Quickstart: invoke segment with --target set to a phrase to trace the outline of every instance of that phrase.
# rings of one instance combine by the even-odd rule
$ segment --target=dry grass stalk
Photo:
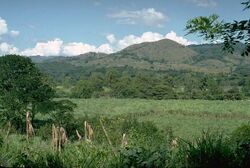
[[[89,142],[92,142],[93,138],[93,134],[94,134],[93,130],[90,124],[86,121],[84,122],[85,134],[85,140]]]
[[[79,142],[80,140],[81,142],[82,137],[78,131],[77,129],[76,132]]]
[[[11,124],[10,120],[7,124],[7,130],[6,139],[7,139],[10,133],[11,129]]]
[[[171,145],[174,149],[175,148],[178,146],[178,138],[176,138],[172,140]]]
[[[58,148],[58,127],[55,127],[54,123],[52,126],[52,140],[53,150],[57,150]]]
[[[125,133],[124,133],[122,137],[121,147],[124,148],[128,146],[128,139]]]
[[[105,135],[108,141],[109,145],[110,145],[115,156],[117,156],[116,152],[109,137],[107,132],[105,128],[101,119],[100,118],[100,123],[104,132]]]
[[[35,134],[31,121],[30,114],[28,111],[26,114],[26,130],[27,138],[28,140],[30,136],[31,137]]]
[[[60,127],[56,127],[53,123],[52,128],[52,140],[53,150],[56,150],[61,151],[61,148],[66,144],[68,140],[65,129],[62,127],[58,128]]]
[[[62,127],[60,127],[60,137],[61,143],[63,146],[66,142],[67,143],[68,140],[65,129]]]

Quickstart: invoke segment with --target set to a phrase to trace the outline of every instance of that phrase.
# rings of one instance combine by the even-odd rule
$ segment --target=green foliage
[[[240,56],[246,45],[240,43],[234,46],[235,50],[234,54],[222,51],[223,44],[207,44],[183,46],[177,43],[167,39],[159,41],[134,45],[122,51],[105,56],[100,59],[99,54],[94,54],[90,60],[86,53],[84,56],[64,57],[50,57],[42,62],[36,64],[42,72],[49,74],[61,85],[65,85],[65,79],[70,79],[69,84],[74,84],[81,79],[85,79],[92,76],[97,79],[94,83],[98,83],[99,79],[106,84],[101,84],[111,87],[108,83],[108,76],[112,74],[113,70],[114,83],[123,73],[132,76],[141,73],[150,74],[154,76],[165,76],[167,75],[180,76],[184,73],[188,73],[192,72],[205,74],[209,75],[213,74],[217,75],[234,73],[241,74],[245,71],[249,72],[248,67],[249,59]],[[35,61],[35,57],[31,58]],[[66,85],[65,89],[69,89]]]
[[[121,167],[128,168],[132,167],[141,168],[159,168],[166,167],[166,160],[169,159],[169,154],[166,148],[166,147],[161,146],[163,147],[154,148],[153,146],[151,149],[146,149],[142,147],[140,147],[128,148],[120,151],[119,154],[119,161],[120,162],[116,163],[116,167]]]
[[[40,137],[42,138],[40,139],[47,141],[45,140],[50,140],[51,139],[52,125],[48,123],[46,123],[46,124],[40,127],[39,128],[36,132],[36,135]]]
[[[48,153],[44,156],[40,154],[34,161],[33,159],[35,158],[32,158],[31,153],[27,153],[23,152],[17,156],[16,161],[13,165],[13,167],[22,168],[20,167],[31,168],[35,168],[33,167],[40,168],[64,168],[68,167],[66,166],[65,165],[60,157],[56,152],[56,154]]]
[[[193,73],[184,73],[178,76],[172,75],[163,76],[163,75],[156,76],[149,74],[144,74],[142,73],[131,76],[127,74],[122,74],[118,77],[112,82],[112,86],[105,82],[107,79],[99,77],[95,77],[96,79],[92,76],[83,80],[79,81],[72,89],[71,98],[91,98],[93,97],[97,98],[104,97],[127,98],[135,98],[154,99],[158,100],[167,99],[195,99],[218,100],[239,100],[250,97],[247,93],[250,86],[248,82],[244,82],[241,85],[237,83],[240,79],[240,77],[233,78],[229,76],[224,76],[204,75]],[[246,81],[249,79],[246,77]]]
[[[232,23],[226,23],[222,21],[219,21],[218,16],[216,15],[212,15],[208,17],[203,17],[203,16],[192,19],[187,22],[186,29],[188,32],[188,34],[198,33],[199,35],[203,37],[207,40],[213,40],[211,41],[218,40],[218,39],[223,41],[224,45],[223,49],[228,51],[232,53],[235,51],[235,45],[238,43],[243,43],[245,44],[245,48],[242,53],[242,55],[248,55],[250,51],[249,38],[249,36],[250,32],[248,31],[250,26],[250,20],[233,21]],[[248,0],[248,1],[241,3],[246,6],[245,9],[249,9],[249,7],[250,1]]]
[[[41,108],[39,108],[48,103],[49,103],[54,96],[54,92],[47,82],[45,77],[42,75],[29,58],[13,55],[8,55],[6,56],[0,57],[0,64],[1,68],[0,73],[0,94],[1,104],[3,109],[0,115],[2,120],[11,122],[16,128],[22,128],[22,124],[24,120],[26,111],[30,111],[33,118],[38,112],[43,112]]]
[[[223,136],[217,133],[218,134],[212,134],[208,132],[204,132],[200,138],[196,139],[194,143],[187,142],[183,145],[181,150],[182,158],[186,167],[209,168],[216,167],[227,168],[234,167],[234,155],[231,149],[229,144],[228,144]]]
[[[214,14],[208,17],[205,17],[201,16],[188,21],[186,26],[186,30],[188,30],[188,34],[199,33],[200,36],[205,36],[205,38],[206,40],[211,39],[218,38],[218,36],[220,36],[223,31],[223,23],[220,21],[218,21],[219,16]]]
[[[72,90],[72,97],[81,98],[91,98],[94,91],[94,88],[89,81],[85,80],[80,80]]]
[[[234,146],[234,151],[236,155],[236,159],[239,167],[248,167],[250,164],[250,124],[246,124],[248,125],[243,125],[235,130],[232,134],[231,141]]]
[[[4,139],[1,133],[0,136],[0,148],[1,148],[4,142]]]
[[[249,125],[244,125],[235,130],[229,139],[217,132],[204,132],[199,138],[186,140],[178,138],[176,146],[172,142],[174,135],[166,135],[171,132],[160,131],[152,122],[141,122],[130,116],[123,116],[107,118],[103,118],[103,122],[112,143],[112,146],[108,143],[100,125],[99,119],[98,115],[97,117],[88,117],[82,118],[76,128],[82,133],[82,123],[85,119],[94,127],[94,139],[91,143],[83,141],[78,141],[72,140],[66,144],[61,152],[52,151],[51,140],[42,140],[37,137],[32,138],[27,142],[25,136],[19,135],[10,135],[8,139],[4,139],[1,147],[0,145],[0,166],[7,167],[36,167],[40,168],[61,167],[78,167],[82,168],[111,167],[136,167],[140,168],[183,167],[217,167],[234,168],[249,167]],[[121,133],[128,135],[128,146],[124,148],[121,147]],[[75,130],[70,130],[67,135],[75,134]]]
[[[237,87],[233,87],[235,88],[232,88],[226,92],[224,98],[227,100],[241,100],[243,97],[243,95],[242,95]]]

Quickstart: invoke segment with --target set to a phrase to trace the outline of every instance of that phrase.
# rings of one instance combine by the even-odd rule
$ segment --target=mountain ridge
[[[233,55],[225,51],[222,51],[222,44],[207,44],[184,46],[171,40],[166,39],[155,42],[146,42],[132,45],[118,52],[110,54],[92,52],[70,57],[50,57],[44,58],[30,57],[42,70],[46,72],[46,68],[51,68],[56,71],[53,64],[64,65],[64,69],[60,68],[64,73],[66,68],[70,70],[66,74],[71,74],[70,69],[75,69],[72,71],[82,70],[87,70],[89,71],[100,68],[124,68],[129,67],[136,70],[165,71],[186,71],[210,74],[227,74],[232,73],[237,70],[238,74],[250,65],[250,59],[247,57],[242,57],[240,49],[244,46],[238,45]],[[60,74],[60,71],[56,72]]]

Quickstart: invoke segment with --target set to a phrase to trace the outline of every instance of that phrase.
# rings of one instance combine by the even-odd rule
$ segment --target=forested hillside
[[[51,76],[57,88],[59,97],[74,97],[83,98],[108,96],[122,98],[144,98],[167,99],[241,99],[249,97],[250,90],[249,83],[250,83],[249,72],[250,58],[241,56],[241,52],[245,45],[241,44],[237,45],[234,55],[222,50],[222,44],[208,44],[184,46],[170,40],[165,39],[155,42],[150,42],[132,45],[119,52],[111,54],[95,53],[89,53],[72,57],[39,57],[41,56],[31,57],[41,71],[46,73]]]

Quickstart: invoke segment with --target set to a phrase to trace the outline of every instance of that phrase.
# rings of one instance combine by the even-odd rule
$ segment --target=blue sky
[[[206,16],[215,13],[226,21],[237,20],[249,17],[249,11],[242,12],[241,0],[0,0],[0,54],[17,53],[25,55],[76,55],[90,51],[111,53],[122,49],[132,44],[148,41],[154,41],[165,38],[171,39],[185,45],[196,43],[200,43],[202,40],[195,36],[184,36],[186,32],[184,31],[185,25],[188,19],[198,16]]]

